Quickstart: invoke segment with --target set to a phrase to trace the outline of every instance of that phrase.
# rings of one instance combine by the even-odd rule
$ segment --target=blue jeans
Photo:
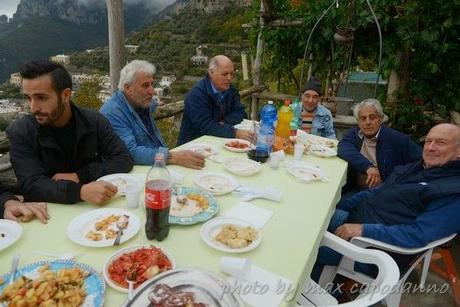
[[[318,255],[314,266],[312,270],[311,277],[315,282],[318,282],[322,272],[325,265],[336,266],[338,265],[342,257],[341,254],[328,247],[323,246],[319,248]],[[327,230],[333,234],[337,228],[342,225],[345,224],[350,214],[346,211],[338,209],[337,208],[333,216],[332,216]],[[355,265],[355,270],[371,276],[376,276],[378,271],[376,266],[357,262]]]

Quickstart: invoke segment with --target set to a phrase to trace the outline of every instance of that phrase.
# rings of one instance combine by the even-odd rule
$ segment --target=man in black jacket
[[[132,169],[133,163],[129,153],[123,143],[113,131],[108,121],[96,111],[81,108],[71,103],[72,86],[71,77],[63,66],[46,60],[25,63],[20,70],[23,92],[29,103],[31,114],[15,121],[8,127],[7,132],[10,142],[10,158],[22,192],[26,201],[43,201],[59,203],[74,203],[80,201],[102,204],[111,199],[117,192],[117,187],[107,182],[94,181],[102,176],[113,173],[128,172]]]

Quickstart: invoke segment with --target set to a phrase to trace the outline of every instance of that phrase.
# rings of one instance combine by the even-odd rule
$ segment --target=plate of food
[[[11,306],[11,301],[15,302],[14,306],[38,306],[37,302],[42,301],[41,306],[66,306],[70,307],[85,306],[101,307],[104,305],[105,285],[103,278],[99,275],[95,269],[85,264],[69,260],[57,260],[53,261],[41,261],[26,265],[20,268],[16,271],[14,283],[10,285],[6,283],[0,285],[0,302],[5,303]],[[3,280],[10,280],[10,272],[1,276]],[[44,296],[48,299],[43,302]],[[27,292],[27,296],[23,294]]]
[[[229,283],[216,273],[196,268],[181,268],[167,271],[158,275],[146,282],[135,291],[132,300],[127,300],[122,306],[128,307],[147,306],[209,306],[232,307],[243,307],[245,305],[235,291],[227,291],[232,287]]]
[[[218,154],[218,150],[213,146],[208,144],[196,143],[194,144],[190,144],[185,146],[184,149],[193,151],[201,154],[207,157],[209,156]]]
[[[301,129],[297,130],[296,137],[295,136],[296,141],[304,144],[308,146],[315,145],[320,145],[337,150],[338,141],[334,139],[331,139],[307,133]]]
[[[126,187],[129,185],[144,185],[145,178],[141,178],[141,176],[139,175],[135,175],[123,173],[115,173],[98,178],[97,181],[105,181],[117,186],[118,190],[117,195],[125,195],[126,191]]]
[[[304,162],[295,162],[287,165],[286,169],[291,175],[295,177],[295,179],[301,182],[305,182],[320,181],[327,182],[326,176],[323,170],[318,167],[309,164]]]
[[[241,152],[239,153],[245,152],[254,147],[251,142],[243,139],[228,139],[223,143],[223,147],[228,150],[234,152]]]
[[[227,158],[224,163],[224,168],[230,172],[237,175],[242,176],[249,176],[253,175],[257,173],[262,169],[262,165],[258,162],[245,158],[237,157],[233,157],[231,158]]]
[[[209,246],[217,250],[229,253],[242,253],[250,251],[258,247],[261,241],[261,233],[259,229],[246,221],[234,218],[216,218],[207,222],[202,226],[200,234],[204,242]]]
[[[18,241],[22,234],[22,226],[18,223],[14,221],[5,219],[0,219],[0,251],[7,248],[12,245],[17,241]]]
[[[117,235],[119,226],[124,226],[123,233],[120,240],[120,243],[126,242],[130,239],[139,231],[141,224],[139,218],[133,213],[123,209],[113,208],[103,208],[99,209],[93,210],[84,213],[74,218],[67,227],[67,236],[74,242],[81,245],[91,247],[103,247],[112,246]]]
[[[194,183],[200,188],[206,191],[215,195],[221,195],[226,194],[231,192],[239,186],[238,182],[232,176],[220,173],[204,172],[197,175],[194,179]]]
[[[332,157],[337,156],[337,152],[335,149],[322,145],[316,144],[314,145],[309,146],[308,151],[308,153],[316,156],[323,157]]]
[[[132,246],[117,251],[109,257],[104,267],[103,274],[106,281],[109,286],[114,289],[128,294],[128,286],[127,279],[134,281],[133,287],[135,289],[142,285],[144,282],[161,273],[175,268],[175,264],[171,255],[161,248],[150,245],[144,246]]]
[[[214,196],[197,188],[191,187],[180,187],[175,190],[176,194],[171,196],[171,204],[169,221],[171,224],[190,225],[206,221],[213,217],[219,210],[218,202]]]

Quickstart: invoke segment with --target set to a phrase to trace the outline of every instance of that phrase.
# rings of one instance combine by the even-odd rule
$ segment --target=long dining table
[[[142,245],[151,244],[161,247],[173,256],[177,267],[194,267],[206,269],[228,277],[219,271],[219,262],[222,256],[232,256],[251,258],[252,263],[268,271],[289,279],[295,287],[293,292],[286,296],[281,305],[286,306],[294,306],[303,286],[313,267],[320,242],[336,204],[340,198],[341,188],[345,182],[347,163],[337,157],[325,158],[305,154],[302,160],[323,169],[327,177],[327,182],[297,182],[282,165],[277,169],[272,169],[268,162],[263,164],[260,172],[251,176],[244,177],[233,175],[240,184],[255,187],[271,186],[282,191],[281,202],[258,198],[251,201],[253,205],[272,211],[273,215],[262,229],[262,242],[256,249],[242,254],[228,254],[211,248],[204,243],[200,236],[201,223],[193,225],[171,225],[169,236],[161,242],[147,240],[144,229],[145,219],[145,211],[142,205],[135,209],[128,209],[139,217],[141,221],[140,231],[128,241],[120,245],[100,248],[80,246],[69,239],[66,233],[68,224],[78,215],[100,207],[82,202],[73,205],[55,204],[47,204],[51,220],[45,225],[36,220],[22,224],[23,234],[15,244],[0,252],[0,275],[10,270],[11,261],[15,253],[21,253],[20,266],[48,258],[35,255],[36,251],[63,254],[71,252],[76,254],[76,261],[90,265],[101,273],[109,256],[119,249],[132,245]],[[220,163],[207,159],[204,169],[199,171],[168,164],[168,168],[180,173],[184,176],[181,185],[194,186],[193,179],[200,172],[219,172],[229,174]],[[245,153],[230,152],[223,148],[224,139],[210,136],[204,136],[191,142],[211,145],[218,149],[219,153],[223,158],[239,156],[246,157]],[[241,201],[236,192],[216,197],[220,207],[218,217]],[[105,306],[120,306],[127,298],[126,294],[114,290],[107,286],[105,297]],[[126,197],[116,197],[105,205],[105,207],[126,208]],[[130,173],[145,176],[151,167],[136,165]],[[292,155],[287,155],[287,160],[292,160]],[[180,149],[190,144],[186,144],[175,149]]]

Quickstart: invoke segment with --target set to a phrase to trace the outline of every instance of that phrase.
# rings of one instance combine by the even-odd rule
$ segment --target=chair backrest
[[[425,246],[418,248],[406,248],[400,247],[369,238],[363,237],[356,237],[352,238],[351,243],[360,247],[374,247],[378,248],[382,250],[408,255],[414,255],[443,244],[448,242],[454,238],[457,234],[455,233],[448,236],[435,241],[431,242]]]
[[[383,299],[386,295],[390,294],[391,290],[395,287],[399,279],[399,270],[394,260],[387,254],[378,250],[368,249],[364,249],[350,243],[334,235],[329,232],[325,232],[320,246],[326,246],[349,258],[359,262],[373,264],[378,267],[378,276],[369,284],[364,293],[360,295],[357,299],[351,302],[341,304],[338,306],[351,307],[357,307],[368,306],[376,303]],[[317,291],[312,295],[313,296],[317,296]],[[311,282],[307,282],[307,284],[311,284]]]

